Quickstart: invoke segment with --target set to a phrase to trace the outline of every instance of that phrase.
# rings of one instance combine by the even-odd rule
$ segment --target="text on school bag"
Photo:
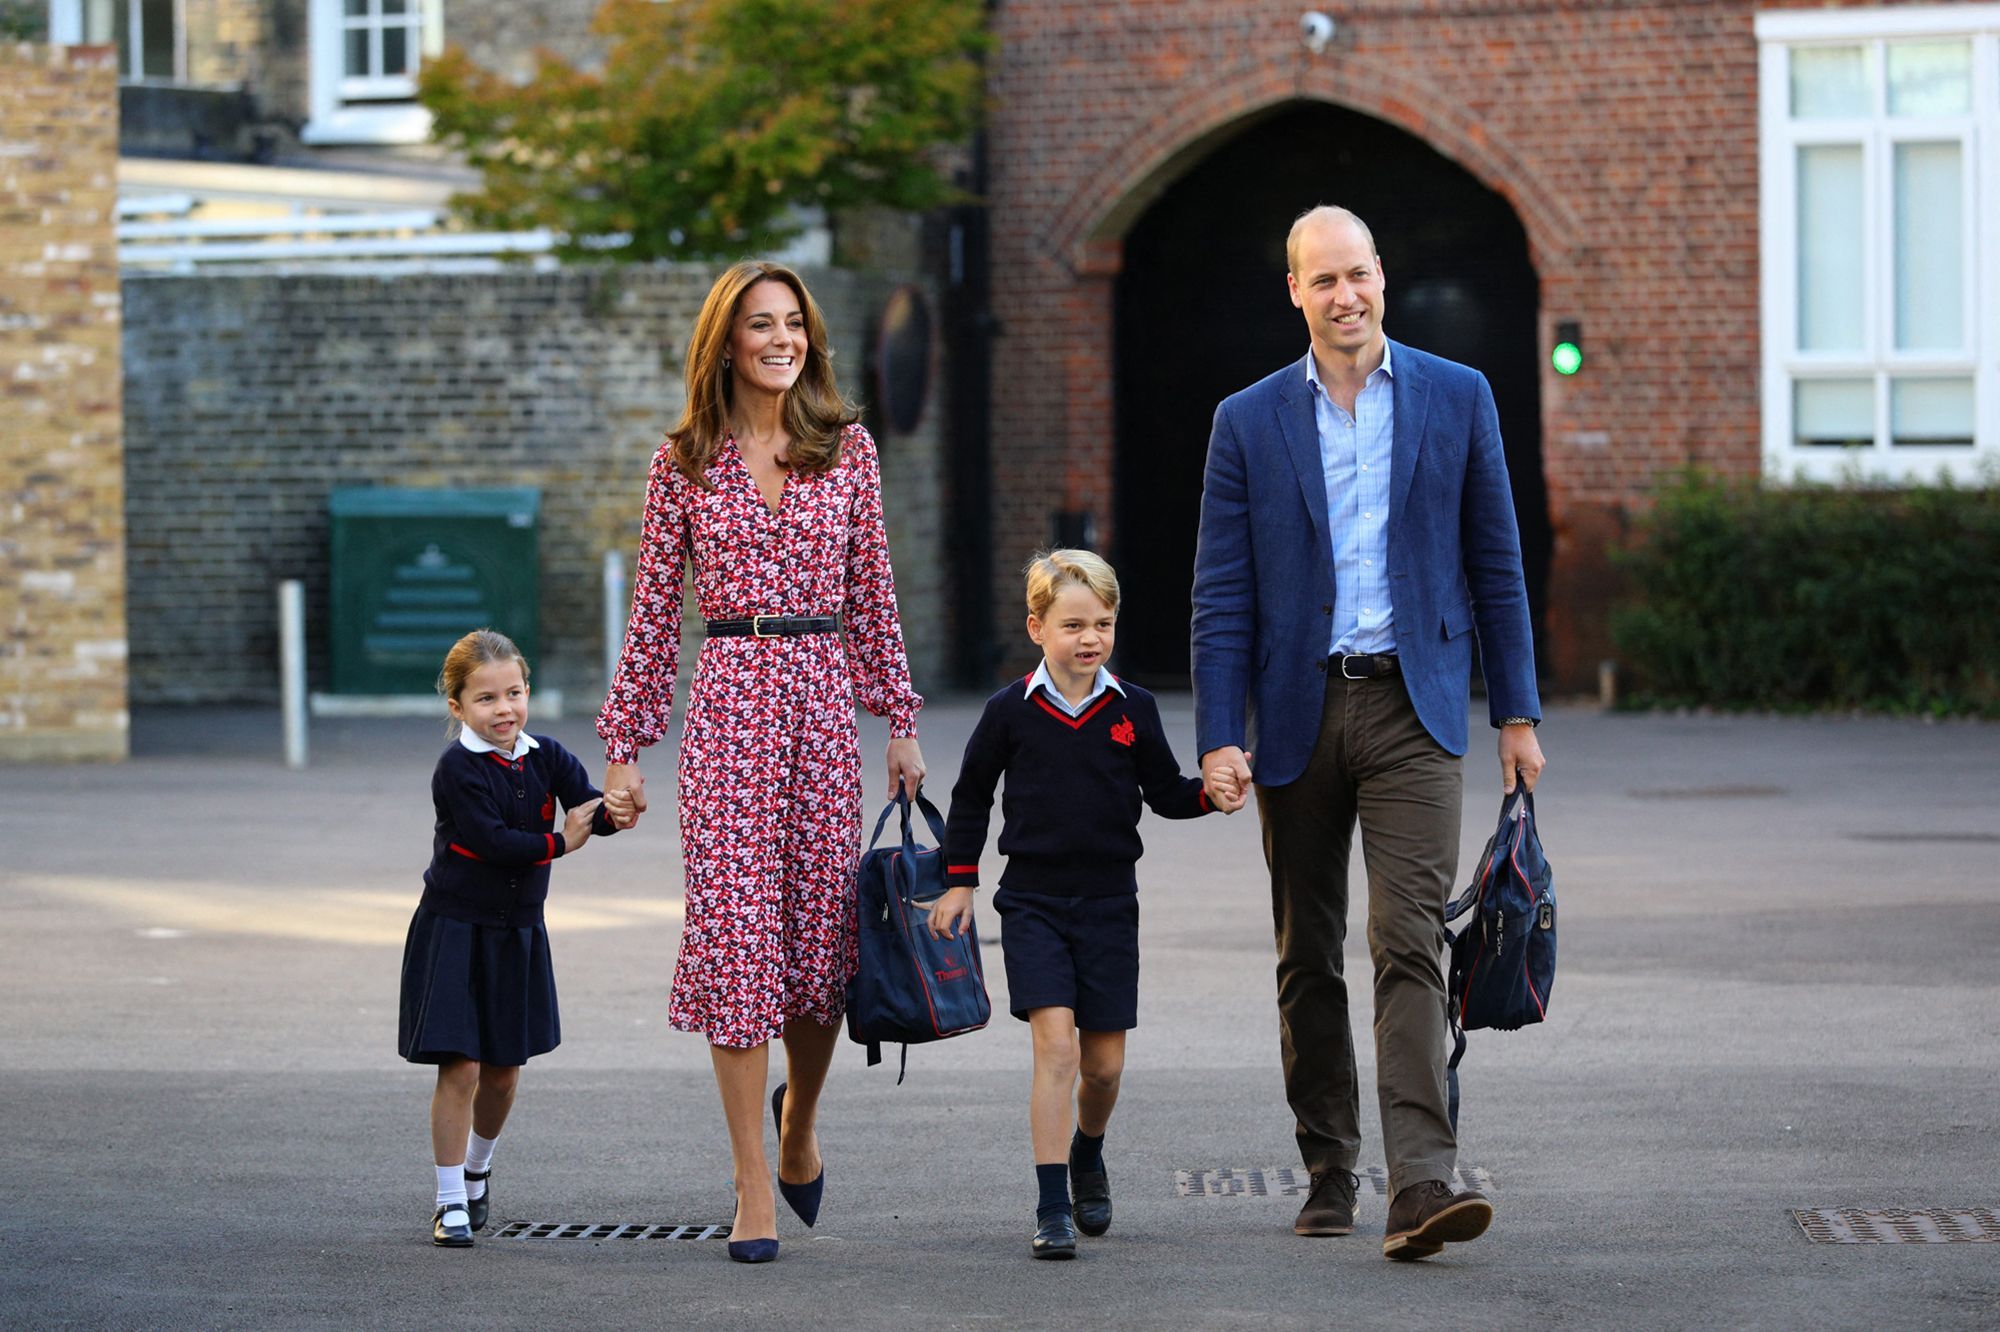
[[[1454,1049],[1448,1064],[1448,1100],[1451,1123],[1456,1129],[1459,1101],[1458,1066],[1465,1049],[1464,1031],[1480,1028],[1509,1030],[1544,1021],[1551,993],[1556,961],[1557,925],[1553,875],[1536,832],[1534,798],[1518,780],[1515,794],[1504,797],[1498,825],[1474,869],[1471,883],[1444,911],[1446,923],[1467,915],[1466,923],[1450,938],[1447,998]]]
[[[929,824],[934,845],[922,848],[913,841],[909,799],[899,790],[896,800],[884,809],[859,865],[856,893],[859,963],[846,994],[849,1039],[867,1046],[867,1065],[880,1063],[882,1042],[903,1044],[898,1084],[907,1068],[907,1046],[937,1040],[985,1027],[991,1015],[975,929],[969,921],[957,938],[935,939],[927,925],[929,904],[944,893],[943,820],[935,806],[918,792],[915,802]],[[901,811],[901,845],[876,849],[890,812]]]

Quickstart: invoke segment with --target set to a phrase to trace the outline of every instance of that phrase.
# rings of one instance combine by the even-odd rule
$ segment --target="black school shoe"
[[[433,1217],[432,1240],[434,1245],[444,1247],[470,1247],[475,1243],[469,1221],[469,1210],[466,1204],[453,1202],[440,1205],[436,1210]],[[457,1221],[448,1221],[449,1217],[458,1217]]]
[[[1077,1256],[1077,1232],[1071,1214],[1060,1210],[1040,1224],[1031,1242],[1032,1254],[1037,1259],[1068,1260]]]
[[[1103,1235],[1108,1231],[1112,1217],[1112,1201],[1108,1186],[1108,1172],[1101,1164],[1096,1171],[1086,1171],[1079,1168],[1073,1146],[1068,1166],[1072,1187],[1075,1226],[1084,1235],[1094,1237]]]
[[[489,1182],[486,1189],[479,1198],[469,1200],[467,1204],[470,1230],[475,1232],[485,1229],[488,1221],[491,1192],[491,1186]],[[469,1183],[473,1183],[490,1181],[491,1170],[481,1173],[466,1172],[464,1178]]]

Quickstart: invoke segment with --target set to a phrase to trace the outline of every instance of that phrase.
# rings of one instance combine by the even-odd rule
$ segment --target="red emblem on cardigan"
[[[1121,718],[1121,722],[1110,729],[1111,738],[1116,742],[1129,747],[1135,743],[1135,725],[1127,718]]]
[[[546,796],[540,814],[541,819],[548,820],[553,817],[554,808],[553,797],[552,793]]]

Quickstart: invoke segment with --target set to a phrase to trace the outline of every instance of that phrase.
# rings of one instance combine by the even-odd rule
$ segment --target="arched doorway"
[[[1254,120],[1163,191],[1127,234],[1115,294],[1116,561],[1125,591],[1117,653],[1124,671],[1146,684],[1183,685],[1188,678],[1188,606],[1203,467],[1213,409],[1222,398],[1305,354],[1307,330],[1285,293],[1284,238],[1293,216],[1318,202],[1346,205],[1370,223],[1387,274],[1385,328],[1393,338],[1481,369],[1493,384],[1522,534],[1529,596],[1540,641],[1550,542],[1541,457],[1536,277],[1521,223],[1506,200],[1416,137],[1377,119],[1332,104],[1300,101]]]

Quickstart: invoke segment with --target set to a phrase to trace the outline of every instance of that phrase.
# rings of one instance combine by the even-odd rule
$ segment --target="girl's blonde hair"
[[[800,475],[824,472],[838,464],[843,430],[859,419],[859,411],[837,391],[824,318],[801,278],[788,267],[753,259],[732,265],[716,280],[698,315],[686,355],[685,411],[670,433],[670,456],[677,471],[704,489],[713,489],[704,474],[718,455],[728,431],[735,374],[725,361],[735,320],[744,294],[760,282],[775,280],[788,286],[797,298],[805,326],[807,353],[799,376],[784,398],[783,417],[789,440],[785,463]]]
[[[436,683],[438,693],[448,701],[456,700],[473,672],[491,663],[510,660],[518,663],[525,685],[530,673],[529,664],[514,642],[499,631],[484,628],[468,633],[458,640],[448,652]],[[460,728],[459,720],[453,715],[447,722],[447,735],[455,735]]]
[[[1065,586],[1083,585],[1114,612],[1119,604],[1120,590],[1115,572],[1105,560],[1093,552],[1076,549],[1055,549],[1035,554],[1024,569],[1028,612],[1037,619],[1042,618]]]

